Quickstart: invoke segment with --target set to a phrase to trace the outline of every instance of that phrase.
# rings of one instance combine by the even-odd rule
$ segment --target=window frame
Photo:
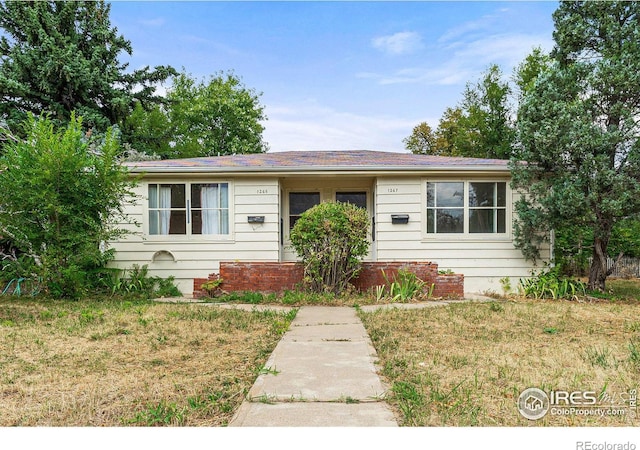
[[[300,218],[300,217],[306,210],[298,214],[291,214],[291,194],[309,195],[313,195],[317,194],[318,198],[318,202],[314,206],[322,203],[322,192],[319,190],[310,189],[308,190],[291,190],[287,192],[287,203],[286,207],[287,221],[286,227],[287,231],[287,236],[289,236],[290,232],[294,225],[295,221],[292,222],[292,217]]]
[[[508,179],[500,178],[464,177],[458,178],[446,177],[448,178],[422,178],[422,199],[421,208],[422,220],[421,231],[423,241],[512,241],[512,192],[510,188]],[[463,212],[463,231],[460,233],[428,233],[428,220],[427,195],[427,183],[463,183],[464,193],[463,204],[462,208]],[[505,183],[505,207],[496,206],[487,209],[493,210],[504,209],[505,213],[505,232],[486,233],[470,232],[470,212],[473,210],[485,209],[480,207],[471,207],[469,204],[469,191],[471,183]],[[440,209],[447,209],[445,206]]]
[[[144,205],[143,220],[143,232],[145,240],[153,242],[200,241],[233,241],[234,237],[234,201],[233,184],[230,180],[224,179],[207,179],[188,181],[181,181],[166,179],[152,180],[141,183],[143,190],[142,196]],[[192,185],[206,185],[208,184],[227,185],[228,234],[194,234],[192,231],[192,213],[195,211],[201,211],[202,208],[192,208],[191,203]],[[186,234],[150,234],[150,212],[156,208],[150,208],[149,185],[168,185],[183,185],[185,188],[185,208],[178,208],[185,211],[186,217]]]

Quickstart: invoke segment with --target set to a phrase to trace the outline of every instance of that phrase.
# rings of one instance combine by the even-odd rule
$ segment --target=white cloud
[[[137,22],[145,26],[152,27],[159,27],[163,26],[166,22],[165,18],[159,17],[158,18],[148,19],[141,19]]]
[[[546,51],[552,50],[553,42],[550,36],[542,34],[507,33],[478,36],[471,40],[450,42],[431,53],[435,55],[439,53],[447,56],[441,58],[441,62],[432,62],[427,66],[402,67],[388,73],[364,72],[355,75],[359,78],[375,80],[381,85],[418,83],[432,85],[444,85],[463,84],[472,80],[493,63],[500,65],[505,74],[510,74],[512,69],[523,60],[531,52],[533,48],[539,46]]]
[[[400,55],[413,53],[423,48],[422,38],[419,33],[406,31],[385,36],[377,37],[371,40],[373,47],[386,53],[393,55]]]
[[[403,68],[388,74],[368,73],[358,73],[355,77],[375,80],[381,85],[408,84],[413,84],[417,83],[429,85],[453,85],[461,83],[465,83],[474,72],[468,68],[461,67],[453,61],[438,66]]]
[[[466,35],[467,36],[488,31],[496,28],[496,19],[498,19],[498,15],[486,15],[474,20],[465,22],[450,29],[439,38],[438,42],[443,43],[461,38]],[[504,9],[499,12],[504,13],[508,12],[508,9]]]
[[[474,60],[481,64],[485,65],[494,62],[513,67],[522,62],[527,55],[531,52],[534,47],[540,46],[546,51],[550,51],[553,46],[553,42],[551,38],[545,35],[531,35],[515,33],[511,34],[500,34],[488,36],[469,42],[465,45],[455,52],[455,57],[461,61],[470,61]]]
[[[242,52],[235,48],[223,43],[207,38],[202,37],[195,35],[183,35],[178,38],[191,48],[208,52],[209,56],[211,56],[210,52],[215,51],[228,55],[232,55],[237,56],[242,55]]]
[[[462,84],[475,80],[491,64],[498,64],[507,76],[531,52],[533,48],[539,46],[545,51],[550,51],[554,47],[550,29],[543,30],[526,27],[527,31],[523,29],[527,19],[520,16],[518,11],[507,8],[500,8],[478,18],[458,24],[446,30],[435,40],[430,42],[428,63],[420,60],[413,66],[398,67],[393,70],[358,73],[356,77],[376,80],[379,85],[406,84],[417,83],[436,86]],[[394,37],[404,33],[380,38],[379,46],[393,48]],[[496,31],[506,29],[510,31]]]
[[[338,110],[310,101],[309,103],[272,106],[267,106],[266,111],[268,119],[265,123],[264,139],[270,145],[270,151],[315,150],[371,150],[401,152],[405,151],[401,140],[408,136],[415,125],[425,119],[401,119],[394,117],[379,115],[365,116]]]

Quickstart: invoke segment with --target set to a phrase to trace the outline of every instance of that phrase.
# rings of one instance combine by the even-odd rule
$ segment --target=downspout
[[[550,263],[551,267],[555,267],[555,231],[553,228],[550,232]]]

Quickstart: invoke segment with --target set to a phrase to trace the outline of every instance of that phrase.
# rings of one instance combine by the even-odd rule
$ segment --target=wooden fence
[[[610,276],[614,277],[627,278],[631,278],[633,277],[640,278],[640,259],[637,258],[623,257],[615,266],[614,270]],[[607,265],[608,269],[614,266],[616,259],[608,257],[607,261]],[[589,263],[591,263],[591,259],[590,257]]]

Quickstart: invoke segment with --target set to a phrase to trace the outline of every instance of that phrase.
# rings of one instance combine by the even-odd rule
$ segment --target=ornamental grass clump
[[[362,258],[366,255],[369,249],[369,243],[367,236],[369,218],[366,210],[351,204],[338,202],[326,202],[315,206],[304,213],[295,223],[290,236],[292,246],[304,264],[304,280],[305,286],[314,292],[340,294],[347,288],[349,281],[360,271]]]

